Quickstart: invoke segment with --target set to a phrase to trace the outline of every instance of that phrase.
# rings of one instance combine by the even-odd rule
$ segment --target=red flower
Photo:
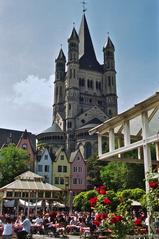
[[[92,197],[94,198],[90,198],[89,201],[90,205],[93,206],[95,205],[98,199],[96,198],[98,197]]]
[[[140,226],[142,222],[142,219],[141,218],[137,218],[134,222],[135,225]]]
[[[101,187],[99,193],[103,195],[107,194],[106,193],[106,190],[102,188]]]
[[[114,217],[111,219],[111,223],[114,224],[117,222],[116,219],[116,217]]]
[[[95,218],[97,221],[101,221],[101,214],[99,213],[97,214],[96,214]]]
[[[158,186],[158,182],[152,181],[150,181],[149,184],[150,187],[153,188],[157,188]]]
[[[101,187],[100,185],[100,189],[102,189],[106,190],[106,188],[103,184]]]
[[[100,192],[100,187],[99,187],[95,189],[99,194]]]
[[[118,215],[117,214],[116,219],[117,222],[122,220],[124,218],[122,216]]]
[[[108,199],[110,198],[104,198],[103,201],[104,204],[110,205],[111,203],[112,202]]]
[[[104,186],[100,186],[96,188],[96,191],[100,194],[105,195],[106,193],[106,187]]]
[[[98,227],[100,226],[100,222],[96,220],[94,220],[93,223],[95,225]]]
[[[107,214],[105,213],[98,213],[97,215],[96,213],[95,219],[98,221],[100,221],[107,218]]]
[[[118,222],[122,220],[123,218],[123,217],[119,215],[116,215],[112,217],[111,220],[112,225],[113,224]]]
[[[106,213],[102,213],[101,216],[101,218],[102,220],[107,218],[107,214]]]

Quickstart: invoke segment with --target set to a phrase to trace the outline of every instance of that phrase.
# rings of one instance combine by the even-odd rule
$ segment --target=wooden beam
[[[123,162],[133,164],[144,164],[144,160],[142,159],[138,159],[126,158],[120,157],[122,158],[114,157],[116,158],[112,157],[114,158],[108,158],[104,160],[97,159],[103,162],[113,162],[111,161],[116,162]],[[152,165],[157,166],[159,166],[159,161],[156,161],[152,160]]]

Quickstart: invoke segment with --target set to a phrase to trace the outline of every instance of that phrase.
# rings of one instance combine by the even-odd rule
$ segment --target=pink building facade
[[[34,149],[34,147],[32,143],[28,133],[26,129],[23,134],[22,132],[22,134],[17,144],[18,149],[19,148],[22,148],[26,150],[28,154],[30,160],[29,163],[29,170],[34,171],[35,167],[36,153],[36,149]]]
[[[73,193],[84,191],[87,189],[87,182],[86,178],[87,174],[86,162],[83,157],[80,151],[81,150],[77,150],[71,154],[70,161],[70,191],[75,192]]]

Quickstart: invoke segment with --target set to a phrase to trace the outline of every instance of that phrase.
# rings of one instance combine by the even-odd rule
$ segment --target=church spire
[[[108,49],[109,48],[113,49],[114,51],[115,49],[114,44],[112,42],[109,36],[108,37],[107,42],[105,44],[104,48]]]
[[[62,49],[63,48],[61,48],[58,56],[56,60],[56,61],[60,61],[58,60],[62,61],[61,60],[66,61],[66,58]]]
[[[83,14],[83,15],[80,27],[79,34],[79,51],[80,67],[84,69],[92,70],[96,70],[98,71],[100,70],[100,66],[96,58],[96,57],[92,41],[89,31],[88,25],[86,19],[85,14]]]
[[[79,43],[79,38],[75,28],[74,26],[70,37],[68,40],[68,41],[73,40],[77,40]]]

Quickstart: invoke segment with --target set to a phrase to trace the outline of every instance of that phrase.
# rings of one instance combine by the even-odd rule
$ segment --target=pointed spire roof
[[[108,37],[108,38],[104,46],[104,49],[113,48],[111,49],[115,50],[115,48],[109,36]]]
[[[90,70],[101,71],[101,67],[96,58],[96,57],[92,41],[89,31],[88,26],[85,15],[84,13],[83,15],[80,27],[79,34],[79,60],[80,58],[79,63],[81,68]]]
[[[63,48],[61,48],[58,56],[56,60],[57,62],[57,60],[61,60],[66,61],[66,58],[62,49]]]
[[[70,37],[68,40],[68,41],[73,40],[78,40],[79,42],[79,37],[76,31],[75,27],[74,26]]]

